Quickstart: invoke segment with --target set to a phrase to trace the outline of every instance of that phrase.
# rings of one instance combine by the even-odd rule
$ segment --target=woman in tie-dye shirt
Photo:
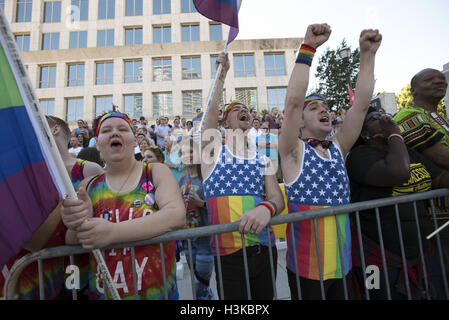
[[[133,132],[133,126],[127,115],[117,112],[112,112],[99,117],[94,125],[98,140],[96,146],[101,153],[106,164],[105,174],[83,181],[78,192],[78,200],[68,199],[63,202],[62,214],[64,221],[68,228],[66,240],[69,244],[80,243],[87,249],[102,248],[112,244],[144,240],[183,227],[185,222],[185,208],[181,197],[177,190],[177,184],[169,169],[160,164],[144,164],[135,160],[134,151],[137,142]],[[105,260],[121,299],[134,299],[138,296],[142,299],[178,299],[178,293],[175,277],[176,267],[174,241],[163,243],[164,257],[162,264],[159,244],[135,247],[135,260],[137,289],[134,286],[130,248],[114,249],[105,251]],[[91,256],[89,283],[90,299],[104,299],[104,289],[103,280],[93,256]],[[161,268],[165,264],[165,271]]]

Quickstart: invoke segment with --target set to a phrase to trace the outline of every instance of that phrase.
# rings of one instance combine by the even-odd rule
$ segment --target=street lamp
[[[346,47],[343,48],[338,51],[339,58],[340,57],[343,61],[345,66],[346,72],[346,80],[348,85],[350,85],[350,81],[349,64],[349,58],[351,54],[351,52],[350,48]]]
[[[346,75],[346,82],[348,87],[349,95],[349,101],[351,107],[353,103],[353,99],[351,85],[350,71],[349,69],[350,63],[349,59],[351,54],[351,50],[347,47],[344,47],[338,51],[338,54],[343,61],[345,67]]]

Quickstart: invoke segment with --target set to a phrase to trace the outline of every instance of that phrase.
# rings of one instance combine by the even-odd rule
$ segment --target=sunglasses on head
[[[379,112],[375,111],[377,112],[372,112],[366,116],[365,121],[364,119],[364,124],[365,126],[368,122],[376,120],[380,120],[381,118],[385,116],[391,118],[391,116],[387,114],[383,114]]]

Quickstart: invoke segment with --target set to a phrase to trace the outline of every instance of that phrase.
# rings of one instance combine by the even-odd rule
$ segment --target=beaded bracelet
[[[400,138],[404,143],[404,138],[399,134],[392,134],[388,137],[388,142],[391,138],[395,137],[397,137]]]
[[[304,44],[302,44],[299,51],[296,61],[296,63],[301,63],[310,66],[312,65],[312,61],[314,56],[316,52],[316,49],[308,45]]]
[[[257,207],[262,206],[264,206],[270,210],[270,213],[271,217],[275,216],[277,213],[277,207],[275,203],[271,201],[263,201],[257,205]]]

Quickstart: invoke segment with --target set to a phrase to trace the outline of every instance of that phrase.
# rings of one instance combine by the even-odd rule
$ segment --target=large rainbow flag
[[[40,226],[62,198],[67,192],[64,186],[64,177],[60,175],[56,165],[55,150],[58,156],[57,150],[45,119],[39,109],[39,104],[11,32],[7,21],[0,8],[0,207],[0,270],[5,263],[19,252],[23,245]]]
[[[204,16],[212,20],[221,22],[231,27],[227,43],[229,44],[231,42],[237,37],[239,31],[238,16],[239,7],[242,0],[192,0],[198,12]]]

